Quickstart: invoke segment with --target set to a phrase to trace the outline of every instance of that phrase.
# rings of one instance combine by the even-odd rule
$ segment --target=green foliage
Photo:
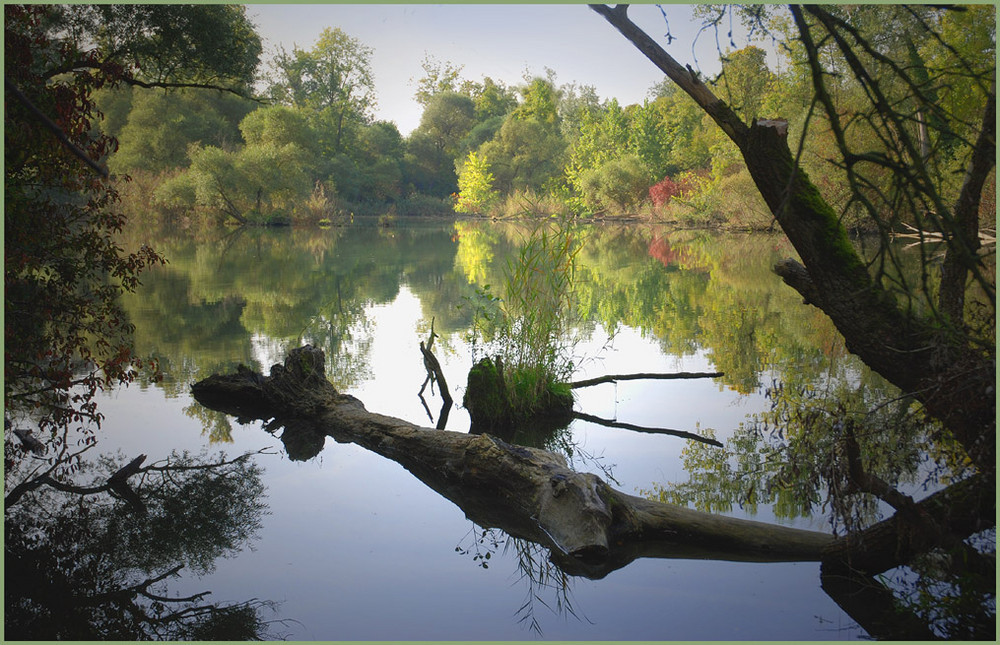
[[[559,111],[561,133],[566,140],[568,145],[572,146],[579,135],[583,125],[583,121],[589,114],[597,112],[601,109],[601,102],[595,88],[591,86],[579,86],[575,83],[563,84],[559,89],[560,94]]]
[[[609,161],[598,167],[581,174],[579,183],[581,192],[585,202],[590,208],[609,211],[613,213],[627,212],[633,209],[647,197],[651,180],[647,169],[638,156],[631,155]]]
[[[721,82],[722,86],[721,97],[748,123],[757,118],[763,116],[762,107],[772,87],[774,76],[767,67],[766,52],[757,46],[750,45],[724,55]]]
[[[559,94],[550,75],[550,79],[537,77],[532,79],[524,86],[518,89],[523,99],[512,113],[512,116],[517,119],[537,121],[545,126],[555,128],[559,126],[559,117],[558,110]]]
[[[101,131],[108,136],[119,140],[121,131],[128,121],[133,104],[133,87],[127,86],[107,87],[96,90],[93,94],[94,101],[103,115],[100,125]]]
[[[481,303],[477,309],[475,334],[489,341],[490,352],[496,358],[480,361],[470,376],[469,384],[473,391],[465,395],[470,404],[488,412],[478,418],[487,420],[490,414],[499,414],[497,423],[508,428],[507,421],[521,421],[540,414],[566,413],[572,406],[572,395],[557,385],[570,377],[573,367],[564,343],[568,317],[573,305],[574,258],[579,250],[571,226],[562,224],[542,224],[533,231],[520,247],[516,258],[509,260],[504,271],[502,299],[489,295],[489,285],[480,294]]]
[[[438,61],[426,53],[421,65],[425,75],[417,80],[417,88],[414,97],[418,103],[426,107],[435,95],[445,92],[456,92],[463,65],[454,65],[447,61],[443,62]]]
[[[168,178],[156,187],[153,194],[154,202],[169,209],[188,209],[194,207],[198,202],[198,184],[196,174],[185,171]]]
[[[485,158],[478,156],[473,150],[459,169],[458,176],[458,182],[459,192],[455,204],[455,210],[461,212],[482,213],[497,197],[497,192],[493,188],[494,177]]]
[[[460,149],[474,151],[482,145],[496,136],[505,121],[505,116],[493,116],[476,124],[469,132],[460,144]]]
[[[408,139],[405,157],[405,174],[407,182],[418,192],[435,197],[445,197],[457,191],[457,180],[453,158],[448,155],[429,134],[416,130]]]
[[[482,83],[473,83],[469,82],[463,83],[461,90],[472,98],[475,106],[475,117],[478,122],[482,122],[491,119],[503,117],[510,113],[517,105],[515,93],[504,84],[489,77],[485,77]]]
[[[66,5],[58,8],[54,29],[65,28],[74,40],[69,43],[70,47],[96,46],[102,62],[128,66],[135,70],[135,78],[148,82],[194,83],[230,88],[245,94],[255,75],[262,50],[261,40],[248,16],[246,7],[239,5],[201,5],[122,4],[118,5]]]
[[[602,110],[586,110],[580,118],[580,129],[571,149],[565,171],[570,184],[578,193],[582,193],[582,175],[603,165],[618,157],[627,147],[628,137],[626,116],[616,100],[612,100]]]
[[[134,90],[127,122],[120,130],[121,145],[109,161],[109,167],[113,172],[126,173],[139,171],[158,172],[187,165],[187,148],[192,142],[230,148],[242,141],[237,123],[251,110],[251,103],[238,97],[201,90]]]
[[[711,124],[710,120],[691,98],[668,80],[666,84],[657,90],[657,95],[652,104],[660,116],[664,135],[663,141],[667,165],[666,174],[675,174],[681,171],[700,169],[709,166],[712,158],[709,148],[715,140],[721,138],[716,129]]]
[[[440,150],[448,157],[454,159],[461,151],[461,143],[475,124],[475,107],[472,99],[456,92],[446,91],[433,95],[428,101],[421,118],[417,131],[428,138],[436,148]]]
[[[481,156],[488,159],[495,177],[495,188],[502,194],[529,190],[542,191],[549,182],[560,175],[565,145],[557,130],[533,118],[518,118],[511,116],[506,119],[496,136],[482,145],[477,152]]]
[[[171,262],[145,277],[142,295],[127,296],[121,304],[136,327],[134,341],[137,352],[157,354],[165,379],[156,385],[171,397],[182,396],[197,374],[231,371],[240,363],[262,370],[269,366],[258,366],[252,338],[268,337],[279,352],[307,343],[322,348],[328,358],[328,377],[339,389],[349,389],[370,376],[372,322],[369,305],[391,303],[400,291],[400,276],[406,275],[410,289],[418,295],[442,336],[466,328],[471,309],[458,310],[455,305],[474,290],[456,266],[456,248],[449,230],[399,226],[388,236],[380,235],[376,227],[360,225],[320,228],[246,229],[221,238],[216,232],[199,241],[170,227],[157,236]],[[210,441],[227,441],[231,429],[221,416],[205,414],[203,406],[193,405],[186,413],[201,420]],[[145,238],[145,230],[134,230],[131,234]]]
[[[347,134],[354,126],[369,122],[376,101],[374,80],[371,70],[372,50],[338,28],[325,28],[311,50],[294,49],[289,53],[282,48],[271,63],[270,94],[279,104],[309,108],[325,123],[322,129],[331,133],[321,144],[327,154],[340,154],[347,149]]]
[[[855,360],[848,358],[841,347],[832,371],[821,380],[792,379],[789,373],[766,389],[773,408],[740,425],[723,450],[693,443],[682,452],[690,480],[665,486],[656,485],[646,494],[666,502],[692,505],[704,511],[729,512],[734,504],[755,513],[759,504],[772,504],[777,517],[808,517],[829,508],[836,530],[857,530],[882,519],[877,498],[852,489],[849,483],[847,447],[848,436],[857,441],[867,471],[893,486],[916,483],[926,444],[939,429],[925,418],[908,397],[900,397],[897,390]]]
[[[246,145],[267,145],[280,147],[289,144],[295,144],[307,151],[314,140],[309,121],[309,112],[303,109],[277,105],[279,106],[261,107],[248,114],[239,124],[239,128]]]
[[[191,196],[192,187],[196,205],[217,210],[238,220],[259,224],[271,223],[275,215],[292,213],[296,206],[305,202],[311,191],[313,183],[306,169],[310,157],[293,142],[281,146],[261,143],[245,146],[237,152],[228,152],[216,147],[193,146],[189,152],[191,162],[188,170],[164,183],[156,192],[156,200],[165,205],[183,205]]]

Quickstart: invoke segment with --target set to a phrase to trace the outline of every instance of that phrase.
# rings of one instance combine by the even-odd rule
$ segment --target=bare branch
[[[722,443],[714,439],[700,435],[685,431],[665,428],[656,428],[641,426],[633,424],[604,419],[596,416],[574,411],[572,416],[579,419],[607,427],[618,428],[653,434],[663,434],[691,440],[719,447],[724,447]]]
[[[605,5],[590,5],[590,8],[603,17],[617,29],[651,61],[695,101],[705,112],[709,114],[730,138],[742,149],[746,141],[748,128],[729,106],[715,96],[698,78],[691,68],[682,66],[627,17],[627,5],[618,5],[613,8]]]
[[[592,386],[604,383],[612,383],[623,380],[637,380],[654,379],[659,380],[682,379],[717,378],[725,375],[721,372],[678,372],[674,373],[642,373],[606,375],[598,377],[568,383],[568,386],[572,389]]]

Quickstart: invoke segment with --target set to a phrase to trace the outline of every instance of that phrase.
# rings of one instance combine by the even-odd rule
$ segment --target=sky
[[[652,86],[661,81],[664,76],[603,18],[582,4],[425,5],[421,4],[312,4],[300,5],[280,4],[276,5],[249,5],[248,11],[264,41],[266,65],[278,48],[311,50],[323,28],[339,28],[373,50],[372,65],[378,97],[376,119],[393,121],[405,136],[418,126],[422,109],[413,98],[416,80],[425,74],[420,64],[427,58],[463,66],[461,77],[478,82],[486,75],[514,86],[523,83],[525,72],[544,77],[547,68],[555,71],[557,84],[592,85],[602,99],[617,98],[622,105],[643,102]],[[718,72],[716,34],[711,30],[698,35],[700,24],[692,19],[690,5],[663,5],[666,18],[657,5],[634,5],[628,15],[679,61],[709,74]],[[667,28],[676,39],[667,46]]]

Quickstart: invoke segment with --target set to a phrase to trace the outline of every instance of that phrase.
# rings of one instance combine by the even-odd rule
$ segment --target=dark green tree
[[[117,237],[126,219],[114,206],[118,198],[103,163],[117,142],[99,133],[93,91],[119,85],[172,87],[215,86],[238,93],[248,87],[261,45],[241,7],[99,6],[9,5],[5,7],[5,135],[5,415],[23,420],[30,415],[42,431],[41,439],[63,441],[68,427],[101,420],[94,398],[98,390],[131,381],[143,363],[132,354],[130,325],[120,311],[118,295],[136,288],[141,270],[163,259],[147,245],[130,252],[120,247]]]
[[[494,187],[502,194],[525,190],[540,191],[552,180],[560,175],[565,144],[553,122],[546,124],[534,118],[521,118],[512,112],[494,138],[480,146],[478,153],[488,159],[495,177]]]
[[[239,126],[242,119],[256,106],[252,101],[232,95],[201,89],[184,89],[168,91],[157,89],[137,89],[130,92],[131,100],[126,122],[118,129],[115,123],[104,122],[120,141],[119,149],[108,161],[109,170],[123,174],[140,171],[157,172],[186,166],[188,162],[188,147],[194,143],[231,148],[242,142]],[[121,92],[105,92],[97,104],[103,106],[104,97],[117,95]]]
[[[434,145],[452,160],[462,152],[461,143],[471,130],[476,120],[474,103],[472,99],[456,92],[446,91],[433,95],[428,101],[421,117],[420,124],[415,132],[427,137]]]
[[[168,593],[167,582],[185,568],[203,574],[214,569],[215,559],[233,555],[249,544],[260,527],[260,517],[266,512],[260,468],[254,464],[252,452],[233,459],[197,457],[184,453],[144,466],[144,454],[126,464],[121,457],[104,457],[94,462],[81,462],[80,474],[73,478],[57,475],[55,466],[6,488],[5,506],[5,637],[17,640],[192,640],[212,634],[215,638],[260,640],[271,635],[261,611],[271,604],[254,600],[232,604],[205,602],[206,591],[182,598]],[[22,472],[5,473],[8,483]]]

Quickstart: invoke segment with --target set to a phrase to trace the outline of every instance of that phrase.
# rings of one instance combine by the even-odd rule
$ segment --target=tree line
[[[735,146],[690,97],[667,78],[653,87],[642,104],[622,105],[616,98],[600,98],[593,86],[559,82],[550,68],[513,86],[488,76],[475,80],[462,77],[462,65],[425,56],[413,98],[424,108],[419,126],[405,137],[392,122],[375,120],[376,90],[371,63],[373,50],[337,27],[328,27],[310,48],[282,49],[259,70],[256,88],[264,89],[261,102],[197,90],[170,92],[123,87],[98,93],[106,132],[122,142],[108,164],[113,172],[148,178],[147,199],[159,209],[201,209],[245,222],[317,222],[356,212],[422,214],[454,211],[495,216],[563,213],[575,216],[640,215],[685,224],[757,229],[773,227],[773,219]],[[804,142],[803,166],[852,228],[872,228],[842,186],[847,171],[832,161],[838,133],[811,118],[817,113],[806,54],[785,11],[772,9],[758,17],[781,46],[775,48],[778,64],[771,70],[766,50],[756,44],[720,50],[721,74],[705,80],[747,123],[759,117],[781,117]],[[887,60],[904,60],[926,77],[957,55],[981,66],[967,73],[980,75],[993,58],[991,8],[973,5],[963,12],[922,11],[923,19],[937,22],[942,33],[968,33],[959,41],[911,38],[902,19],[879,43]],[[932,179],[954,194],[960,187],[960,142],[972,135],[980,91],[941,92],[941,108],[907,124],[940,159]],[[858,119],[844,136],[883,155],[888,145],[864,119],[865,87],[848,74],[829,79],[839,109]],[[906,91],[887,65],[877,71],[890,94]],[[876,13],[858,18],[858,29],[867,32],[883,28]],[[990,181],[982,210],[984,219],[992,219],[994,185]],[[892,191],[892,178],[873,177],[871,191]],[[934,128],[948,114],[949,133],[936,138]],[[710,23],[713,9],[701,6],[694,14]]]

